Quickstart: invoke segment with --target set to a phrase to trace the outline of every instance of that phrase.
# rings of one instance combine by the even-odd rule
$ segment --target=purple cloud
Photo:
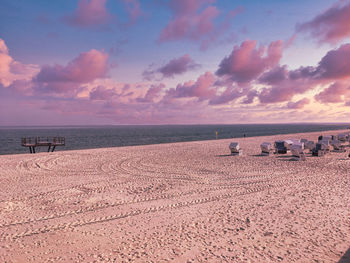
[[[328,52],[320,61],[316,71],[319,78],[334,79],[339,79],[350,78],[350,44],[345,44],[336,49]]]
[[[151,103],[160,96],[161,91],[165,88],[165,85],[162,83],[158,85],[152,85],[147,91],[146,95],[142,98],[138,98],[137,101],[140,102],[144,102]]]
[[[304,98],[300,100],[295,102],[289,102],[288,101],[287,108],[292,109],[301,109],[306,105],[310,103],[310,100],[308,98]]]
[[[333,6],[314,18],[310,21],[297,26],[297,31],[302,32],[308,32],[314,37],[321,43],[330,43],[332,44],[337,43],[345,38],[350,37],[350,2],[342,6],[339,2]]]
[[[168,63],[161,67],[155,70],[145,70],[143,73],[143,77],[148,80],[150,80],[154,79],[156,74],[158,73],[162,74],[163,79],[164,78],[171,78],[175,76],[173,75],[179,75],[191,70],[197,69],[200,65],[196,64],[188,54],[186,54],[181,57],[172,59]]]

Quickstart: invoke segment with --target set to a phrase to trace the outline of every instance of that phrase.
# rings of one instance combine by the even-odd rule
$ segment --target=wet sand
[[[288,135],[279,135],[259,137],[100,149],[0,156],[0,262],[340,262],[348,262],[344,255],[350,247],[350,169],[349,146],[346,153],[331,152],[323,157],[313,157],[308,153],[306,161],[293,161],[290,154],[282,155],[260,156],[260,142],[291,138],[306,138],[316,141],[319,134],[336,134],[342,131],[331,131]],[[243,156],[230,156],[228,146],[231,141],[238,141],[243,149]]]

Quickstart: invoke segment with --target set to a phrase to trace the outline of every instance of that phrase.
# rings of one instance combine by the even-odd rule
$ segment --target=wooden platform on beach
[[[26,137],[21,139],[21,145],[25,147],[29,147],[30,154],[31,153],[35,153],[35,148],[38,147],[43,146],[47,146],[48,148],[48,152],[52,152],[54,151],[56,146],[65,146],[65,138],[63,137]]]

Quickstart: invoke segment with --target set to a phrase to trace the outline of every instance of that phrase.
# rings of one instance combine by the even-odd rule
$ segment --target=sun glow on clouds
[[[104,49],[94,48],[82,50],[65,63],[57,64],[53,61],[44,65],[24,64],[13,58],[4,40],[0,38],[0,90],[3,101],[7,98],[23,103],[27,98],[32,102],[25,107],[36,112],[48,111],[74,116],[90,116],[98,123],[97,119],[110,120],[111,124],[123,123],[128,124],[261,122],[323,121],[344,121],[349,115],[350,107],[350,44],[341,42],[349,36],[349,31],[346,25],[350,23],[348,12],[350,4],[334,5],[308,22],[302,21],[298,25],[291,41],[284,42],[280,39],[263,42],[247,38],[233,44],[224,56],[216,57],[216,68],[210,71],[189,52],[173,55],[171,59],[162,63],[153,60],[148,68],[135,70],[135,74],[142,75],[144,80],[118,81],[118,77],[110,75],[112,64],[118,64],[116,72],[128,62],[113,56]],[[244,16],[244,11],[235,7],[225,12],[218,7],[217,1],[211,0],[201,1],[197,0],[185,1],[169,1],[168,9],[170,13],[168,21],[164,21],[158,36],[153,42],[160,48],[173,41],[189,41],[203,52],[203,44],[215,38],[212,43],[217,43],[230,28],[231,18],[239,14]],[[79,27],[88,30],[100,26],[113,25],[113,12],[107,8],[107,1],[79,0],[77,8],[64,17],[66,22],[74,28]],[[305,33],[311,34],[318,43],[340,43],[320,56],[317,64],[291,67],[282,59],[287,50],[295,45],[294,39]],[[138,26],[137,21],[141,15],[147,16],[147,12],[142,9],[144,3],[136,0],[122,0],[122,6],[129,20],[128,27]],[[184,74],[192,73],[195,77],[189,80],[183,79]],[[206,45],[206,52],[210,52],[210,45]],[[217,20],[222,13],[223,19]]]
[[[13,59],[9,54],[9,50],[5,43],[4,39],[0,39],[0,84],[2,84],[5,88],[14,82],[22,80],[23,81],[30,79],[32,75],[38,72],[39,68],[37,65],[31,64],[23,64]]]

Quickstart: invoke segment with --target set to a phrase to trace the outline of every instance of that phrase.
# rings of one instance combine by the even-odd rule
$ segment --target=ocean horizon
[[[178,142],[210,140],[215,140],[217,131],[217,139],[221,139],[262,136],[293,133],[311,132],[331,130],[338,130],[350,128],[350,123],[291,123],[287,124],[207,124],[185,125],[172,124],[170,125],[105,125],[95,126],[89,125],[75,126],[71,125],[53,126],[0,126],[0,155],[28,153],[29,151],[27,147],[21,147],[21,137],[54,137],[58,136],[66,138],[66,146],[56,148],[55,151],[85,149],[130,146],[156,144]],[[47,152],[47,147],[37,147],[36,152]]]

